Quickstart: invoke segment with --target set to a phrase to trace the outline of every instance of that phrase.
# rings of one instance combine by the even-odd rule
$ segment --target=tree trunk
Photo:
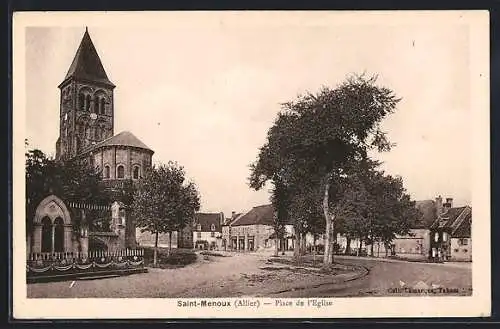
[[[370,245],[371,251],[370,250],[371,257],[374,257],[374,241],[375,240],[371,239],[371,247]]]
[[[274,233],[276,234],[275,241],[275,256],[278,256],[279,250],[279,243],[280,239],[278,237],[276,232]]]
[[[307,246],[306,237],[306,233],[302,233],[301,237],[302,243],[302,250],[301,255],[305,255],[307,252]]]
[[[330,215],[329,204],[329,190],[330,186],[329,175],[325,182],[323,200],[322,204],[323,208],[323,212],[325,220],[325,237],[324,246],[325,246],[323,262],[323,266],[327,266],[332,264],[333,260],[331,256],[331,242],[330,244],[331,236],[331,225],[332,219]]]
[[[316,264],[316,234],[314,234],[313,237],[313,244],[312,248],[313,256],[313,266],[317,265]]]
[[[295,230],[295,240],[294,253],[294,257],[295,261],[298,265],[299,262],[300,254],[300,232],[299,234],[297,230]]]
[[[155,232],[155,243],[153,257],[153,264],[155,268],[157,265],[157,261],[158,245],[158,232]]]
[[[171,253],[172,239],[172,233],[170,230],[169,235],[169,246],[168,253],[167,257],[169,257]]]
[[[348,236],[346,236],[346,245],[345,254],[348,255],[351,253],[351,246],[350,248],[351,242],[351,238]]]
[[[333,232],[333,224],[334,223],[330,222],[330,231],[329,246],[328,264],[333,264],[334,243]]]

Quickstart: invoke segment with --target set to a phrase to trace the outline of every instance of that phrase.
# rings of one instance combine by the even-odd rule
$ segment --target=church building
[[[153,151],[129,131],[124,131],[115,135],[114,124],[114,93],[115,86],[108,77],[87,29],[86,29],[75,56],[64,79],[58,87],[60,91],[59,137],[56,143],[56,160],[84,159],[102,171],[103,188],[119,189],[125,182],[140,179],[146,169],[151,167]],[[126,207],[116,202],[112,205],[85,205],[73,203],[67,204],[58,196],[49,196],[38,205],[33,223],[33,229],[27,241],[29,252],[84,252],[90,249],[122,249],[135,247],[135,225],[126,214]],[[110,230],[97,231],[85,226],[91,219],[86,217],[85,210],[95,210],[100,207],[112,218]],[[75,230],[75,221],[79,221],[80,231]]]

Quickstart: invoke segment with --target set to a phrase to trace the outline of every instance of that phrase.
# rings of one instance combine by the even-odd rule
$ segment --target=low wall
[[[28,255],[27,264],[27,282],[34,282],[56,280],[66,280],[79,277],[94,275],[101,275],[113,273],[119,275],[145,271],[144,264],[144,251],[141,249],[129,250],[131,249],[111,252],[103,251],[97,251],[85,253],[62,252],[58,253],[32,253]]]

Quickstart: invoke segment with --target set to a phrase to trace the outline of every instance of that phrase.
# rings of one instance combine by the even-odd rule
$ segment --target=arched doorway
[[[33,226],[28,238],[33,243],[28,243],[30,252],[66,252],[73,251],[73,244],[72,240],[73,232],[72,222],[70,214],[63,201],[54,195],[51,195],[42,200],[37,207],[33,221]]]
[[[41,252],[51,252],[52,250],[52,225],[51,221],[49,217],[44,217],[41,222],[42,226],[41,250]]]

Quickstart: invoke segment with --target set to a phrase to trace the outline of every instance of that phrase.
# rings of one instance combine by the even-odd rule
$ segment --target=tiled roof
[[[458,234],[460,235],[469,232],[470,236],[470,227],[472,219],[471,208],[468,206],[464,206],[462,207],[457,207],[448,209],[445,213],[441,214],[434,222],[431,226],[432,229],[436,229],[438,228],[450,231],[452,237],[454,237]]]
[[[134,135],[130,132],[124,131],[120,133],[91,146],[83,152],[91,151],[89,150],[95,149],[106,146],[129,146],[144,149],[153,152],[152,150],[141,141]]]
[[[452,237],[461,238],[471,237],[472,212],[468,212],[464,217],[463,221],[460,221],[452,233]]]
[[[71,78],[81,79],[100,82],[108,85],[114,87],[114,85],[108,78],[98,54],[87,30],[86,30],[70,67],[64,80],[65,81]]]
[[[224,220],[224,224],[222,225],[229,225],[234,221],[240,216],[243,214],[241,213],[235,213],[231,218],[227,218]]]
[[[201,231],[205,232],[209,232],[213,230],[211,230],[212,224],[215,226],[215,231],[220,233],[221,229],[221,215],[223,219],[224,218],[222,213],[196,213],[195,215],[194,228],[195,232],[197,229],[197,225],[200,224],[201,226]]]
[[[274,208],[271,203],[266,205],[263,205],[254,207],[246,213],[237,217],[237,218],[232,221],[231,226],[255,225],[259,224],[264,225],[274,225]],[[290,225],[294,223],[291,217],[285,225]]]
[[[271,204],[266,205],[258,206],[253,208],[248,212],[236,218],[231,224],[232,226],[253,225],[261,224],[264,225],[272,225],[273,223],[274,210]]]

